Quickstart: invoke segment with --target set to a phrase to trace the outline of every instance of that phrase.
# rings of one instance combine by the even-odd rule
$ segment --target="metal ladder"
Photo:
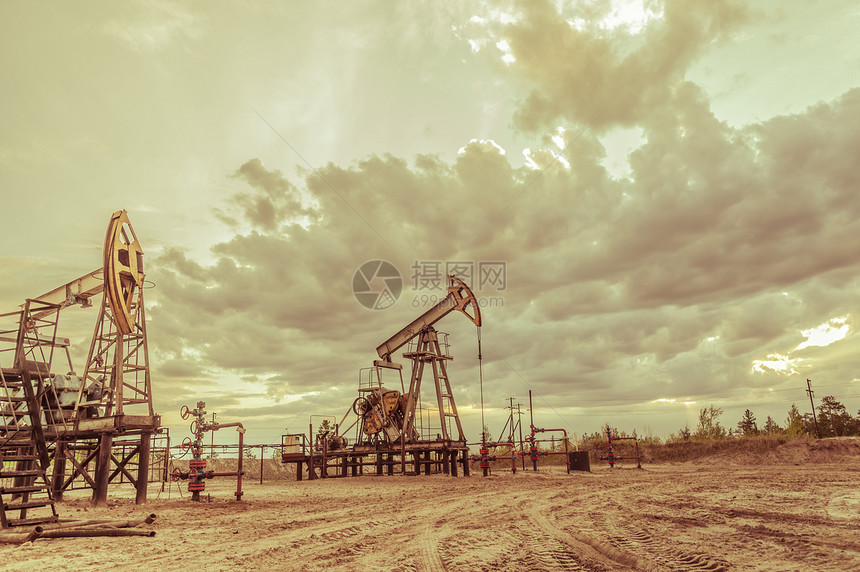
[[[47,450],[41,451],[33,438],[32,413],[36,397],[26,376],[7,375],[0,368],[0,446],[0,528],[55,522],[58,518],[46,473],[47,465]],[[18,390],[23,390],[23,395],[18,395]]]
[[[38,524],[58,521],[58,516],[46,472],[49,466],[48,450],[42,427],[40,397],[34,387],[34,374],[39,388],[44,385],[43,377],[47,372],[49,362],[26,361],[26,357],[37,356],[36,351],[42,343],[36,330],[34,337],[19,331],[16,363],[17,367],[10,369],[0,368],[0,528]],[[29,308],[29,300],[20,320],[27,319]]]
[[[58,516],[45,470],[40,464],[39,456],[29,437],[25,442],[8,441],[0,450],[0,506],[0,527],[5,528],[58,521]]]

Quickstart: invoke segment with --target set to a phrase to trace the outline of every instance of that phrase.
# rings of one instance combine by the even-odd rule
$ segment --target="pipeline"
[[[200,494],[205,488],[205,480],[218,476],[236,476],[237,480],[236,500],[240,502],[242,495],[242,486],[244,447],[243,439],[245,430],[241,422],[223,423],[207,423],[205,419],[205,402],[199,401],[196,408],[192,410],[185,406],[181,408],[180,413],[183,419],[193,416],[197,418],[192,421],[190,428],[195,437],[193,441],[189,438],[183,441],[183,448],[192,448],[193,458],[189,462],[189,471],[185,472],[176,467],[171,475],[173,481],[188,479],[188,491],[192,493],[191,501],[200,501]],[[206,460],[202,457],[203,435],[204,431],[214,431],[228,427],[236,427],[239,435],[239,451],[237,472],[219,473],[212,471],[206,471]]]
[[[632,437],[624,437],[614,436],[610,427],[606,424],[606,432],[608,441],[607,446],[607,452],[605,457],[601,457],[601,460],[607,460],[609,464],[610,468],[614,468],[615,462],[619,460],[637,460],[637,469],[641,469],[641,457],[639,449],[639,442],[635,432]],[[622,440],[633,440],[635,443],[635,456],[633,457],[615,455],[612,446],[613,441],[619,441]]]
[[[512,473],[516,474],[516,461],[515,444],[510,442],[488,442],[482,444],[482,448],[480,450],[480,456],[472,456],[471,461],[480,461],[480,466],[485,477],[490,474],[490,461],[495,461],[500,458],[507,458],[503,456],[489,455],[489,448],[495,448],[501,446],[509,446],[511,450],[510,457],[512,464]]]
[[[565,449],[564,453],[567,473],[570,474],[570,459],[568,447],[568,437],[565,429],[539,428],[530,424],[531,434],[524,439],[530,444],[528,455],[533,464],[533,470],[537,472],[537,460],[540,455],[562,454],[542,451],[539,451],[537,447],[537,441],[535,437],[536,433],[551,432],[562,432],[564,436],[563,440]],[[519,455],[526,455],[525,450]]]
[[[570,472],[570,457],[568,449],[568,441],[566,429],[551,429],[537,428],[534,424],[534,411],[532,403],[532,391],[529,389],[529,407],[531,414],[530,429],[531,427],[531,435],[526,437],[526,441],[530,443],[529,453],[529,457],[532,462],[534,471],[537,471],[537,460],[540,455],[559,454],[539,451],[537,447],[537,441],[535,438],[536,433],[543,432],[555,432],[560,431],[564,433],[565,461],[568,475]],[[519,453],[524,456],[526,451]]]

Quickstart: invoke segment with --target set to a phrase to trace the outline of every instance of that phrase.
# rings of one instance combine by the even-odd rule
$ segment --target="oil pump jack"
[[[315,478],[314,462],[324,476],[346,476],[349,468],[354,476],[368,465],[376,467],[376,474],[391,473],[398,463],[402,473],[407,473],[407,455],[412,455],[413,472],[429,474],[433,469],[456,476],[461,462],[464,476],[469,474],[468,450],[448,373],[447,362],[452,359],[446,333],[437,331],[433,325],[455,310],[466,316],[481,332],[481,315],[477,298],[463,281],[452,275],[448,277],[448,295],[439,302],[377,347],[378,359],[360,373],[358,397],[336,428],[316,445],[316,454],[312,445],[310,455],[298,452],[300,435],[284,435],[285,450],[283,462],[298,462],[297,478],[301,478],[301,463],[308,463],[310,477]],[[425,411],[420,407],[422,382],[427,371],[431,371],[436,401]],[[406,346],[403,358],[412,362],[408,391],[405,387],[402,372],[403,365],[394,361],[395,353]],[[390,388],[382,383],[386,372],[394,372],[399,379],[400,390]],[[348,448],[346,435],[355,426],[354,445]],[[355,422],[343,429],[351,412],[357,416]],[[328,463],[334,461],[336,475],[328,475]]]
[[[113,213],[106,233],[101,267],[40,296],[26,300],[20,311],[0,315],[0,432],[0,461],[15,461],[0,468],[0,527],[29,524],[57,517],[52,502],[61,498],[64,491],[81,482],[93,489],[93,502],[97,505],[106,504],[108,484],[121,473],[135,486],[137,503],[145,502],[149,471],[150,439],[160,426],[160,417],[153,412],[143,293],[144,287],[143,253],[125,210]],[[76,375],[69,352],[69,340],[56,336],[61,310],[74,305],[92,306],[92,298],[104,293],[83,375]],[[49,505],[54,515],[39,517],[27,513],[37,508]],[[118,459],[114,437],[122,437],[122,453]],[[53,358],[64,349],[67,364]],[[67,463],[72,467],[71,475],[66,475]],[[53,459],[50,483],[47,473]],[[136,476],[130,469],[136,464]]]
[[[448,296],[376,348],[380,359],[374,361],[375,372],[371,371],[371,383],[359,388],[359,392],[366,394],[355,401],[353,410],[362,417],[362,432],[369,437],[382,433],[389,444],[400,442],[407,444],[422,442],[422,437],[416,429],[416,406],[420,397],[421,383],[427,365],[432,369],[440,431],[436,440],[446,444],[459,443],[466,444],[447,371],[447,361],[453,358],[448,353],[447,334],[437,331],[432,325],[455,310],[462,313],[477,326],[481,326],[480,308],[473,293],[463,281],[451,275],[449,279]],[[380,368],[402,371],[402,365],[394,362],[391,357],[406,344],[411,344],[402,357],[412,361],[412,368],[409,391],[402,395],[395,390],[387,391],[378,382],[374,387],[373,380],[381,381]],[[452,434],[452,425],[448,422],[452,420],[457,432],[456,440]]]

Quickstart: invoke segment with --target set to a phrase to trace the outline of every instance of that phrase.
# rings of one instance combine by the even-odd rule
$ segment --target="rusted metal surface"
[[[0,544],[21,544],[34,539],[36,534],[34,530],[30,532],[16,533],[0,533]]]
[[[121,528],[119,529],[107,528],[88,528],[84,529],[75,528],[71,529],[48,530],[40,533],[35,531],[29,534],[28,540],[56,538],[89,537],[118,537],[139,536],[154,537],[157,531],[151,530]]]
[[[148,524],[152,524],[156,518],[156,514],[151,514],[142,520],[113,520],[95,519],[79,521],[63,522],[52,524],[37,525],[34,530],[41,533],[45,531],[86,527],[132,528]]]

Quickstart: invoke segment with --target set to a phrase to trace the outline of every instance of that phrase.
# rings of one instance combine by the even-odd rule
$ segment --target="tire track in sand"
[[[438,543],[437,539],[440,533],[429,522],[423,528],[418,538],[418,544],[420,557],[419,570],[425,572],[444,572],[446,569],[441,558],[438,548]]]

